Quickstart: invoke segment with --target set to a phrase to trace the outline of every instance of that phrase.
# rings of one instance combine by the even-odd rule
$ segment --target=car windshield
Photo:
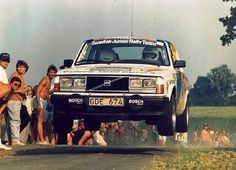
[[[85,44],[76,62],[76,65],[86,64],[101,63],[129,63],[150,64],[160,66],[166,66],[170,65],[170,63],[165,46],[157,45],[158,44],[153,45],[149,45],[137,43],[98,43],[90,42],[86,44]]]

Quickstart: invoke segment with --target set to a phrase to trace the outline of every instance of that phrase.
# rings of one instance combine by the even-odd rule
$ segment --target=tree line
[[[223,106],[236,105],[236,77],[235,73],[232,73],[228,66],[225,64],[222,65],[214,68],[210,70],[210,72],[205,76],[199,76],[194,84],[192,89],[190,91],[190,103],[191,105],[204,106]]]

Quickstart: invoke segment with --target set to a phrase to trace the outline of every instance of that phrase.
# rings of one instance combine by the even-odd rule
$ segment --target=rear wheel
[[[158,125],[157,123],[158,131],[159,135],[166,136],[170,136],[174,135],[175,131],[176,121],[176,102],[175,97],[176,96],[172,95],[170,100],[165,109],[164,110],[164,114],[160,115],[158,119]]]
[[[158,116],[153,116],[153,117],[146,119],[145,118],[145,123],[148,125],[156,125],[157,124]]]
[[[188,101],[187,101],[184,112],[183,112],[181,115],[177,116],[176,121],[176,132],[181,132],[183,133],[188,131],[189,119],[189,106]]]

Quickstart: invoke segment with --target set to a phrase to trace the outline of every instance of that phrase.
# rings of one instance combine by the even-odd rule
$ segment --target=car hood
[[[77,74],[81,75],[81,74],[85,75],[89,74],[89,75],[93,74],[94,75],[102,75],[106,74],[111,75],[136,75],[149,75],[153,76],[154,74],[166,72],[168,70],[170,70],[166,67],[160,67],[152,65],[142,64],[102,64],[96,65],[92,64],[94,65],[81,65],[74,67],[61,70],[58,73],[58,75],[73,75]]]

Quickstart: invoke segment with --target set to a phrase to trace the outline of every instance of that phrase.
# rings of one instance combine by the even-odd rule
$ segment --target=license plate
[[[94,97],[90,97],[89,100],[89,106],[124,106],[124,98],[110,98]]]

